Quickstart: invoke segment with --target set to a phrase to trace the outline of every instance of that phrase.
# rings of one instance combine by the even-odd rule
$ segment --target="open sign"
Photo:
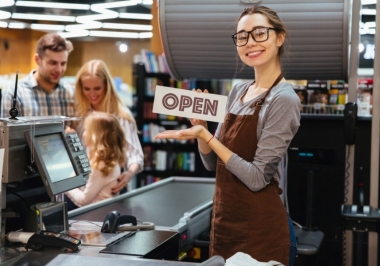
[[[153,108],[153,113],[157,113],[190,118],[195,118],[208,121],[223,122],[225,115],[227,96],[223,96],[209,93],[199,93],[192,91],[161,86],[156,86]]]

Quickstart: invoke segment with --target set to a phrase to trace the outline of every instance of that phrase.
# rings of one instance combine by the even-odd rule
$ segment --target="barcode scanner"
[[[137,219],[134,216],[130,215],[122,215],[117,211],[115,210],[111,212],[105,217],[105,219],[101,228],[101,232],[106,233],[116,233],[116,231],[123,231],[146,230],[151,230],[155,228],[155,224],[148,222],[142,222]]]

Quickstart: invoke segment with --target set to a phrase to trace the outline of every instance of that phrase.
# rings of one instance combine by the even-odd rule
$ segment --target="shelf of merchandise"
[[[138,129],[140,133],[139,135],[144,154],[144,170],[137,175],[136,187],[140,187],[158,180],[172,176],[202,176],[203,166],[201,163],[196,141],[192,140],[187,141],[155,140],[154,135],[166,129],[173,129],[186,128],[191,126],[189,120],[185,118],[162,115],[152,113],[155,85],[175,87],[175,83],[167,73],[147,73],[143,64],[135,64],[133,73],[134,85],[136,91],[134,103],[134,112]]]

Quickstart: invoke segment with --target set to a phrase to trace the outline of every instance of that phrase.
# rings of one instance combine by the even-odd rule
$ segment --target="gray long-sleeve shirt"
[[[280,175],[279,164],[289,145],[300,125],[300,111],[301,103],[291,84],[283,82],[273,88],[266,98],[259,115],[257,130],[258,145],[256,153],[252,161],[247,161],[243,159],[237,154],[232,155],[226,164],[226,168],[236,176],[252,191],[258,191],[266,186],[270,182],[271,178],[280,179]],[[264,95],[261,95],[250,101],[242,103],[241,98],[252,82],[245,82],[235,85],[230,92],[228,98],[226,111],[236,115],[244,115],[253,114],[255,108],[249,108],[250,104]],[[206,168],[211,171],[216,170],[216,155],[213,151],[208,154],[199,153]],[[220,123],[215,133],[215,138],[219,138],[222,123]]]

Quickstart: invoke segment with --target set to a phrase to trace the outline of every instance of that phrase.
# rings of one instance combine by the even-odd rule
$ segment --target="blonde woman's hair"
[[[111,173],[114,167],[118,164],[121,166],[125,164],[126,160],[126,155],[127,143],[125,139],[125,133],[119,122],[117,117],[115,115],[103,112],[94,111],[85,118],[84,125],[85,132],[84,137],[85,143],[89,144],[89,156],[91,167],[98,169],[106,176]],[[101,169],[99,169],[99,164],[102,160],[106,165]]]
[[[100,111],[113,114],[118,117],[126,119],[136,125],[135,120],[130,111],[126,106],[123,109],[123,104],[120,98],[117,93],[113,79],[107,66],[102,60],[92,60],[85,63],[78,72],[76,78],[74,97],[76,115],[80,117],[84,117],[87,113],[91,106],[90,102],[88,100],[85,96],[83,92],[83,87],[82,80],[87,77],[96,76],[103,80],[105,87],[105,95],[101,103]]]

